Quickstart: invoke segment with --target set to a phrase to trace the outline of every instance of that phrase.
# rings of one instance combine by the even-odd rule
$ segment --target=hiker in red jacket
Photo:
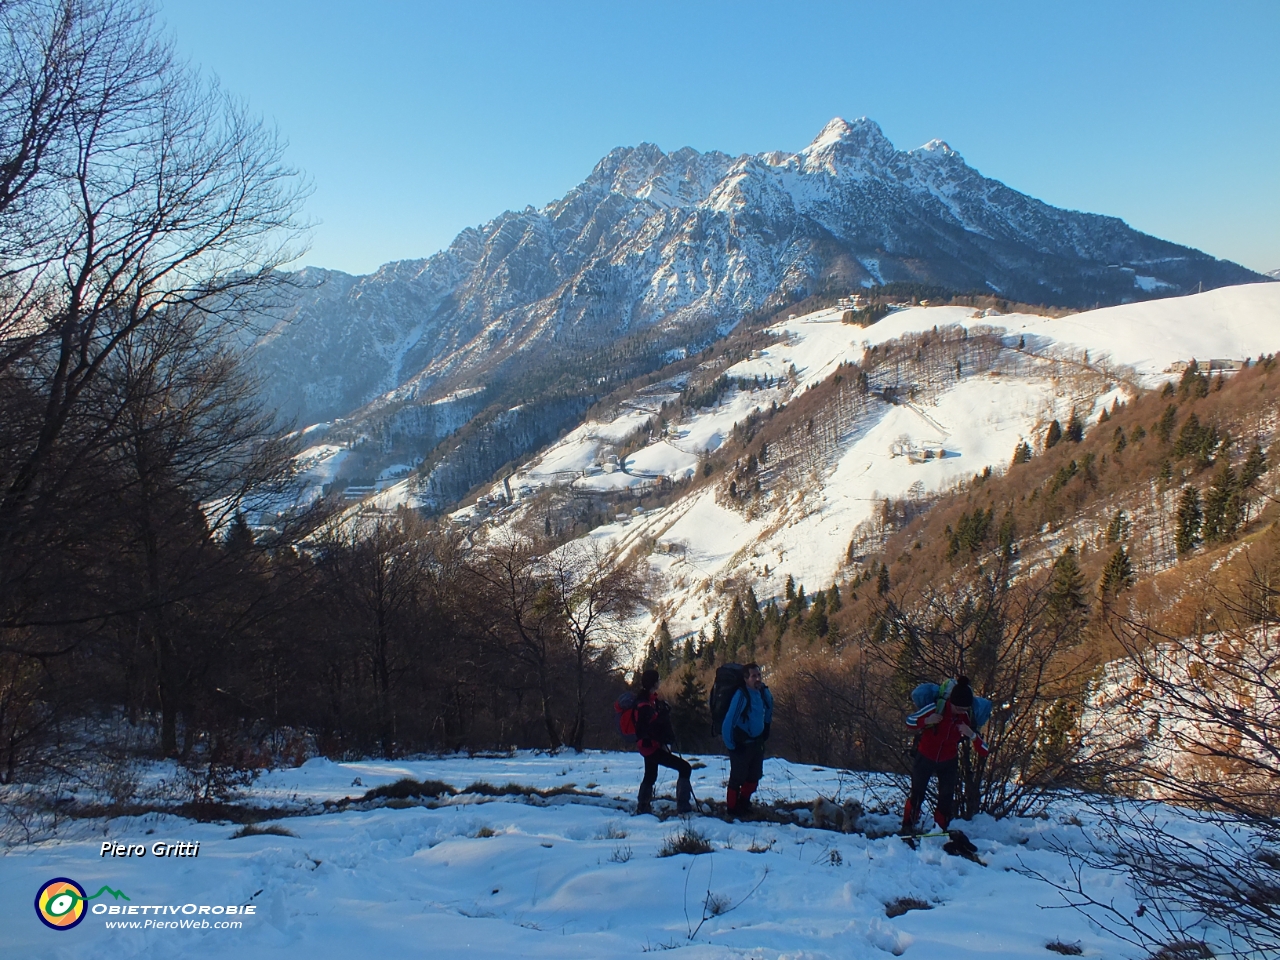
[[[921,730],[914,758],[910,795],[904,811],[902,830],[904,834],[914,834],[929,781],[935,775],[938,781],[938,798],[934,813],[934,820],[940,830],[947,830],[951,818],[955,788],[958,778],[958,755],[960,742],[967,739],[981,756],[988,752],[985,744],[972,725],[974,698],[968,677],[961,677],[942,686],[938,704],[929,705],[907,718],[907,726]]]
[[[670,717],[670,706],[658,695],[659,674],[650,668],[642,674],[640,688],[636,695],[634,724],[637,737],[637,748],[645,761],[644,776],[638,793],[637,814],[651,813],[652,794],[660,765],[676,771],[678,776],[676,793],[677,813],[684,814],[692,811],[691,767],[688,762],[672,753],[670,747],[675,739]]]

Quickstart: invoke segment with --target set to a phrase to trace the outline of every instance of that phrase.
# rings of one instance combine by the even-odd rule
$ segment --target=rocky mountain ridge
[[[834,119],[800,152],[738,156],[683,148],[668,154],[651,144],[614,149],[566,196],[539,209],[507,212],[478,228],[463,230],[448,248],[426,259],[393,262],[364,278],[310,268],[299,274],[297,294],[273,316],[252,354],[265,379],[268,401],[305,424],[348,415],[369,403],[362,416],[438,400],[460,389],[499,384],[538,370],[574,369],[576,379],[556,389],[580,392],[613,373],[602,357],[623,338],[651,340],[652,366],[668,350],[708,343],[748,313],[827,289],[849,290],[899,280],[930,282],[958,290],[985,290],[1016,300],[1073,306],[1120,302],[1263,279],[1242,267],[1132,230],[1118,219],[1057,209],[982,176],[941,140],[912,151],[897,151],[873,121]]]

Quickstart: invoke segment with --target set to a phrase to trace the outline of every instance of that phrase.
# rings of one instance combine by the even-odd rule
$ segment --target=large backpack
[[[672,722],[670,705],[664,700],[659,699],[653,706],[652,710],[642,712],[638,708],[635,712],[636,719],[635,728],[639,738],[653,741],[668,746],[676,741]]]
[[[637,699],[634,693],[628,691],[620,695],[615,702],[615,724],[618,732],[623,739],[634,744],[638,739],[638,734],[636,728],[636,711]]]
[[[954,680],[947,680],[941,686],[933,683],[923,683],[914,688],[911,694],[911,698],[915,706],[920,709],[913,716],[926,713],[931,706],[941,712],[955,682]],[[973,726],[975,730],[981,728],[989,719],[993,710],[993,703],[989,699],[975,696],[973,706]]]
[[[740,689],[745,689],[745,669],[742,664],[723,664],[717,669],[709,697],[709,707],[712,720],[712,731],[716,734],[720,733],[734,694]]]

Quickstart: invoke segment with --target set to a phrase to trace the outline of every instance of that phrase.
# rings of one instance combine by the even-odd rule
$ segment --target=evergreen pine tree
[[[788,601],[795,600],[796,592],[795,582],[791,574],[789,574],[786,581],[784,591],[784,598]]]
[[[747,635],[746,612],[740,597],[735,597],[730,609],[726,622],[724,632],[727,650],[730,657],[735,656],[738,649],[746,645],[748,639]]]
[[[1107,526],[1106,538],[1109,543],[1119,543],[1128,537],[1130,527],[1126,512],[1118,509]]]
[[[1020,464],[1029,462],[1032,458],[1032,451],[1030,445],[1023,439],[1015,448],[1011,463],[1014,466]]]
[[[1130,558],[1122,545],[1112,554],[1104,568],[1099,584],[1099,594],[1104,598],[1110,598],[1116,596],[1133,585],[1136,579],[1132,567]]]
[[[818,591],[814,598],[811,609],[805,621],[805,631],[810,638],[826,636],[829,629],[825,591]]]
[[[712,644],[700,643],[698,647],[699,654],[698,659],[701,665],[705,668],[710,668],[716,665],[717,652]],[[698,638],[702,640],[701,633]]]
[[[1204,501],[1202,534],[1206,542],[1213,543],[1220,542],[1233,536],[1239,523],[1238,517],[1233,517],[1232,513],[1237,513],[1239,500],[1236,476],[1226,457],[1222,457]]]
[[[1118,453],[1123,451],[1127,445],[1127,440],[1124,432],[1123,427],[1117,426],[1113,437],[1113,452]]]
[[[1080,571],[1075,546],[1067,546],[1054,564],[1046,597],[1046,612],[1049,623],[1061,630],[1075,632],[1083,623],[1083,617],[1087,607],[1083,577]]]
[[[708,708],[707,691],[699,681],[696,670],[692,665],[685,667],[680,677],[680,686],[672,703],[672,724],[681,750],[698,751],[705,749],[710,738],[711,718]]]
[[[1254,443],[1240,469],[1239,485],[1241,489],[1246,491],[1250,490],[1265,473],[1268,468],[1267,459],[1260,444]]]
[[[659,626],[658,634],[653,644],[653,669],[656,669],[660,676],[665,679],[671,672],[675,655],[675,645],[666,621],[662,621]]]
[[[1044,440],[1044,448],[1046,451],[1056,446],[1062,438],[1062,427],[1058,420],[1054,419],[1048,428]]]
[[[1064,438],[1069,441],[1077,443],[1081,442],[1083,438],[1083,424],[1077,413],[1073,411],[1072,415],[1064,434]]]
[[[237,511],[227,532],[224,542],[227,551],[234,555],[241,556],[252,550],[255,544],[255,537],[243,513]]]
[[[1180,557],[1192,552],[1201,542],[1203,516],[1199,491],[1189,485],[1183,488],[1175,518],[1175,544],[1177,553]]]
[[[1011,558],[1017,534],[1016,520],[1012,511],[1007,508],[997,532],[997,541],[1002,553],[1006,559]]]
[[[781,630],[782,620],[775,602],[770,602],[764,609],[764,624],[766,629],[770,628],[776,632]]]
[[[886,564],[882,563],[879,570],[877,581],[877,595],[884,596],[890,592],[891,586],[889,572]]]

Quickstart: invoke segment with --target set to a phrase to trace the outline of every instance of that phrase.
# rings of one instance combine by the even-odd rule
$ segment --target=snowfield
[[[788,575],[811,591],[829,586],[844,565],[850,542],[874,517],[886,497],[898,499],[936,494],[989,467],[1003,471],[1019,441],[1035,443],[1053,418],[1065,423],[1074,410],[1088,424],[1115,401],[1177,375],[1170,367],[1179,360],[1241,360],[1280,350],[1280,284],[1258,283],[1080,313],[1058,319],[1024,314],[999,315],[964,307],[915,307],[896,310],[869,328],[842,323],[839,310],[822,310],[773,325],[774,343],[723,371],[730,379],[762,383],[761,389],[729,389],[714,406],[697,411],[624,459],[616,472],[596,472],[595,462],[644,423],[682,385],[671,381],[632,401],[615,421],[584,423],[531,462],[512,480],[531,492],[549,484],[599,491],[638,490],[662,475],[678,481],[696,472],[703,456],[718,449],[737,422],[775,402],[782,404],[829,377],[844,361],[863,362],[870,348],[944,326],[1002,330],[1006,353],[1023,359],[1022,373],[969,376],[932,399],[898,405],[878,402],[869,417],[843,439],[840,459],[806,480],[804,487],[759,509],[744,510],[725,504],[717,489],[704,488],[665,508],[597,528],[589,535],[618,556],[649,543],[658,545],[647,561],[662,584],[654,610],[635,626],[647,635],[664,619],[677,641],[705,629],[724,602],[715,585],[750,581],[762,603],[781,595]],[[501,483],[490,492],[500,498]]]
[[[516,502],[489,521],[497,528],[520,516],[518,503],[548,486],[598,493],[639,493],[665,477],[676,482],[693,476],[747,415],[788,401],[829,377],[844,361],[864,362],[871,347],[947,326],[1003,331],[1004,353],[1019,360],[1018,373],[970,375],[931,399],[899,404],[876,401],[870,415],[841,440],[841,455],[795,488],[749,509],[725,503],[718,488],[705,487],[664,508],[595,528],[589,535],[616,557],[643,548],[660,585],[653,608],[634,624],[636,634],[648,636],[663,619],[677,641],[706,630],[724,603],[716,585],[751,582],[761,602],[781,596],[788,575],[812,592],[830,585],[844,567],[851,541],[873,521],[884,500],[935,495],[988,468],[1003,471],[1019,441],[1035,443],[1053,418],[1065,423],[1074,410],[1088,424],[1116,400],[1178,375],[1171,367],[1178,361],[1241,360],[1280,351],[1280,283],[1258,283],[1050,318],[1025,314],[996,315],[962,306],[900,308],[866,329],[841,322],[841,311],[825,309],[771,326],[775,342],[722,372],[751,389],[729,388],[713,406],[696,411],[625,456],[618,452],[688,381],[684,374],[649,387],[626,402],[614,419],[583,422],[509,478]],[[421,503],[418,477],[411,477],[376,494],[368,503],[382,510]],[[320,444],[306,453],[316,492],[342,451]],[[477,524],[486,516],[471,505],[452,514],[460,523]],[[495,502],[505,502],[505,484],[495,483],[488,492]]]
[[[710,855],[659,855],[682,820],[628,815],[642,766],[636,753],[519,754],[511,756],[337,763],[322,759],[262,776],[249,792],[248,803],[299,814],[272,821],[296,835],[232,838],[235,824],[193,822],[167,814],[73,822],[61,839],[8,850],[0,859],[0,926],[7,956],[30,958],[308,957],[611,958],[670,948],[689,958],[764,958],[768,960],[877,957],[1044,958],[1049,941],[1081,945],[1084,957],[1126,957],[1132,950],[1062,904],[1052,887],[1017,871],[1029,869],[1063,882],[1068,870],[1056,843],[1080,844],[1083,830],[1067,820],[1088,815],[1064,799],[1043,819],[976,820],[963,825],[987,866],[943,854],[939,839],[925,839],[915,851],[893,836],[871,837],[896,825],[902,795],[893,780],[768,760],[759,798],[806,804],[818,795],[863,802],[865,835],[695,815],[689,821],[712,845]],[[120,916],[91,913],[71,931],[46,930],[32,910],[36,890],[54,876],[72,878],[91,894],[105,884],[128,895],[128,902],[103,896],[90,905],[255,905],[240,929],[113,929]],[[435,801],[401,801],[402,806],[323,807],[403,777],[442,780],[460,789],[476,781],[548,790],[573,784],[580,795],[493,797],[470,793]],[[200,841],[198,858],[101,858],[103,841],[152,845],[156,841]],[[727,761],[708,755],[693,779],[697,796],[722,798]],[[1123,883],[1105,875],[1088,875],[1091,892],[1133,914],[1138,906]],[[885,905],[911,897],[929,905],[890,919]],[[664,770],[658,792],[669,798],[674,783]],[[141,912],[125,922],[158,919]]]

